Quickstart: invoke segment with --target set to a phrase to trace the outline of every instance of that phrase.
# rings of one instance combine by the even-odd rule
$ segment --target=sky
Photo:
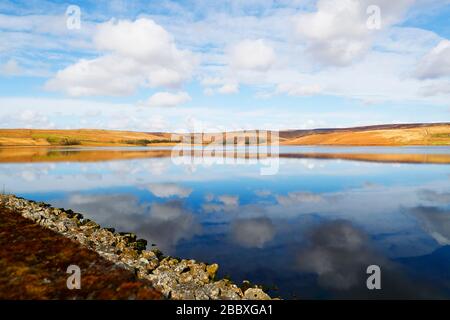
[[[450,0],[317,0],[239,0],[219,1],[197,0],[171,1],[17,1],[1,0],[0,5],[0,128],[93,128],[144,131],[169,131],[174,132],[255,129],[302,129],[357,126],[387,123],[450,122]]]

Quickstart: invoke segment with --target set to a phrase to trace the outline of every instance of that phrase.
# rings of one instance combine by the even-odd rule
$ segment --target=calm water
[[[237,282],[246,279],[269,287],[273,295],[285,298],[417,298],[450,297],[450,164],[436,164],[384,163],[335,159],[312,159],[280,158],[278,174],[260,175],[261,164],[175,165],[170,157],[82,162],[56,161],[13,163],[0,163],[0,179],[6,191],[31,199],[46,201],[55,206],[73,209],[105,226],[136,233],[161,249],[165,254],[219,263],[221,276],[228,275]],[[392,153],[391,148],[310,148],[288,147],[280,150],[288,153],[309,152],[370,153]],[[366,288],[366,267],[373,264],[380,265],[382,290],[370,291]],[[417,148],[394,148],[397,153],[431,154],[450,154],[450,148]]]

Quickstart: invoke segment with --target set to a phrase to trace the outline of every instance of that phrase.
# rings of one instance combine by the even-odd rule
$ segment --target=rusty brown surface
[[[103,300],[116,299],[161,299],[161,294],[151,286],[150,282],[137,279],[133,272],[122,268],[104,259],[95,252],[84,247],[52,231],[35,224],[19,214],[0,207],[0,299],[99,299]],[[66,281],[69,276],[66,272],[68,265],[78,265],[81,270],[81,290],[71,290],[67,289]]]

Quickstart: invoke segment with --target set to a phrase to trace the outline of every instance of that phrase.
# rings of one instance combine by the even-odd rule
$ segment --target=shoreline
[[[138,149],[121,147],[121,149],[109,148],[100,149],[85,147],[76,149],[74,148],[54,148],[32,147],[4,148],[0,147],[0,163],[28,163],[51,162],[95,162],[125,160],[160,158],[164,158],[173,157],[172,150],[159,148],[148,148]],[[345,152],[351,148],[362,148],[360,147],[343,147],[343,152],[340,146],[331,151],[321,150],[324,146],[314,146],[315,150],[306,151],[295,153],[290,150],[284,151],[280,148],[278,152],[272,155],[264,154],[260,154],[253,152],[246,153],[243,151],[228,150],[222,153],[215,154],[214,157],[221,158],[219,157],[246,159],[276,158],[299,159],[348,160],[359,161],[393,163],[404,163],[419,164],[423,163],[440,164],[450,164],[450,153],[439,151],[442,147],[449,151],[449,147],[435,146],[431,147],[419,146],[416,147],[435,148],[440,148],[436,151],[430,151],[427,153],[398,151],[401,147],[391,147],[396,150],[385,150],[381,152],[370,152],[366,150],[362,150],[358,152]],[[204,157],[202,150],[194,150],[194,152],[186,152],[186,156],[193,157]],[[213,155],[208,154],[204,156],[209,157]]]
[[[111,228],[103,228],[92,220],[84,218],[82,214],[60,208],[55,208],[48,204],[25,199],[11,195],[1,195],[0,196],[0,205],[32,221],[37,224],[60,234],[99,254],[100,256],[124,269],[134,272],[139,279],[147,280],[168,299],[181,300],[266,300],[271,299],[262,289],[256,286],[251,287],[245,281],[241,288],[228,279],[215,279],[219,267],[216,263],[211,264],[185,259],[179,259],[164,256],[158,249],[146,250],[147,241],[141,239],[137,239],[135,234],[123,232],[117,232]]]

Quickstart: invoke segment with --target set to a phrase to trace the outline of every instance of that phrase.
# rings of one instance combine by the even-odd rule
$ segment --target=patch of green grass
[[[77,145],[81,145],[81,141],[76,139],[68,138],[63,138],[60,142],[61,145],[68,146]]]
[[[431,138],[450,138],[450,133],[438,133],[430,135],[433,137]]]
[[[127,144],[138,145],[142,145],[144,146],[149,144],[160,143],[166,143],[175,142],[170,140],[164,139],[155,139],[151,140],[145,139],[138,139],[136,140],[124,140],[123,142]]]
[[[75,145],[81,145],[81,141],[76,139],[70,138],[65,138],[51,137],[47,137],[46,140],[52,145],[72,146]]]
[[[58,145],[60,140],[59,138],[51,136],[50,136],[46,138],[47,142],[51,144],[52,145]]]
[[[55,135],[48,135],[39,134],[31,136],[34,139],[44,139],[53,146],[73,146],[80,145],[81,141],[80,140],[68,137],[62,137]]]
[[[64,145],[62,146],[81,145],[81,141],[77,139],[69,137],[65,136],[67,137],[57,135],[47,134],[33,134],[31,138],[35,140],[40,139],[44,139],[51,145]]]

